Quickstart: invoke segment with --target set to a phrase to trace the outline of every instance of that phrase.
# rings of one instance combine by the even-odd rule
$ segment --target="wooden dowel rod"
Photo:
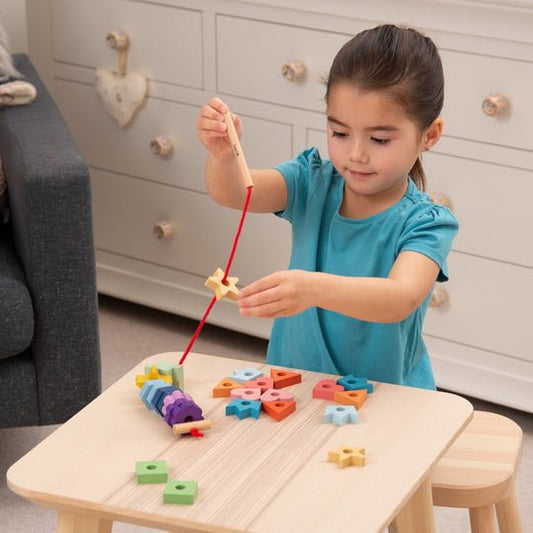
[[[230,110],[224,114],[224,118],[227,128],[229,139],[240,170],[245,183],[246,188],[253,187],[253,183],[248,166],[245,159],[244,155],[233,121]]]
[[[198,430],[205,429],[210,429],[212,425],[210,420],[205,419],[203,420],[199,420],[186,423],[176,424],[173,425],[173,433],[176,434],[190,433],[193,428],[197,428]]]

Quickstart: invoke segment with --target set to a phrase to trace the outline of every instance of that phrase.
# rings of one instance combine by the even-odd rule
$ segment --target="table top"
[[[359,412],[360,423],[340,426],[323,422],[324,411],[332,402],[312,398],[312,389],[321,378],[336,377],[302,370],[302,383],[291,387],[297,403],[297,411],[279,423],[263,412],[258,420],[224,415],[229,398],[212,398],[212,388],[235,370],[251,366],[262,369],[268,376],[271,366],[191,352],[185,364],[185,388],[214,426],[202,437],[176,436],[160,416],[148,411],[139,397],[134,381],[145,365],[163,361],[177,362],[181,354],[173,352],[151,356],[133,369],[11,467],[7,474],[8,485],[14,492],[41,505],[69,512],[90,511],[110,519],[170,530],[181,527],[191,531],[328,531],[345,529],[367,532],[385,529],[470,419],[474,408],[467,400],[452,394],[378,383]],[[169,479],[198,481],[198,497],[193,505],[162,504],[163,485],[138,485],[135,476],[135,462],[165,460],[169,469]],[[341,447],[365,447],[366,466],[341,468],[327,459],[328,451]]]

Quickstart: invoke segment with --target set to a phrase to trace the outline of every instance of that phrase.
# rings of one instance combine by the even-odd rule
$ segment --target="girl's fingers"
[[[282,301],[275,301],[262,305],[251,307],[240,307],[240,314],[244,316],[253,316],[263,318],[274,318],[282,316],[289,314]]]
[[[277,278],[276,274],[270,274],[248,285],[241,290],[241,297],[247,297],[275,287],[279,284]]]
[[[227,112],[229,108],[228,107],[219,97],[214,97],[209,101],[209,106],[214,109],[219,113],[223,115],[223,114]]]

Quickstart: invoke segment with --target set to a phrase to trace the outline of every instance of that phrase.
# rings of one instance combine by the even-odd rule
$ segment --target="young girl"
[[[293,244],[289,270],[273,273],[242,289],[239,303],[241,315],[275,318],[267,355],[267,363],[343,375],[352,374],[370,379],[431,389],[435,387],[429,356],[422,337],[422,324],[435,282],[448,280],[446,259],[459,224],[447,208],[432,203],[424,191],[425,180],[419,156],[438,142],[442,131],[443,75],[441,62],[434,42],[414,30],[386,25],[362,32],[343,46],[334,59],[327,81],[326,99],[329,160],[323,160],[316,149],[310,149],[273,169],[250,171],[255,185],[249,207],[254,212],[273,212],[292,223]],[[223,114],[229,108],[216,97],[201,109],[197,124],[199,138],[209,151],[206,170],[207,190],[213,199],[224,206],[241,209],[246,195],[227,137]],[[239,117],[232,116],[238,133],[243,130]]]

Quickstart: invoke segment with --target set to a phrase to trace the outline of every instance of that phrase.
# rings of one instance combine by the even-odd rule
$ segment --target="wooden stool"
[[[515,422],[506,417],[497,414],[479,411],[474,411],[472,420],[435,467],[431,476],[433,500],[435,506],[439,506],[469,509],[472,533],[489,533],[497,531],[493,509],[495,505],[498,523],[501,533],[520,533],[522,529],[517,506],[514,483],[521,453],[522,437],[522,430]]]

